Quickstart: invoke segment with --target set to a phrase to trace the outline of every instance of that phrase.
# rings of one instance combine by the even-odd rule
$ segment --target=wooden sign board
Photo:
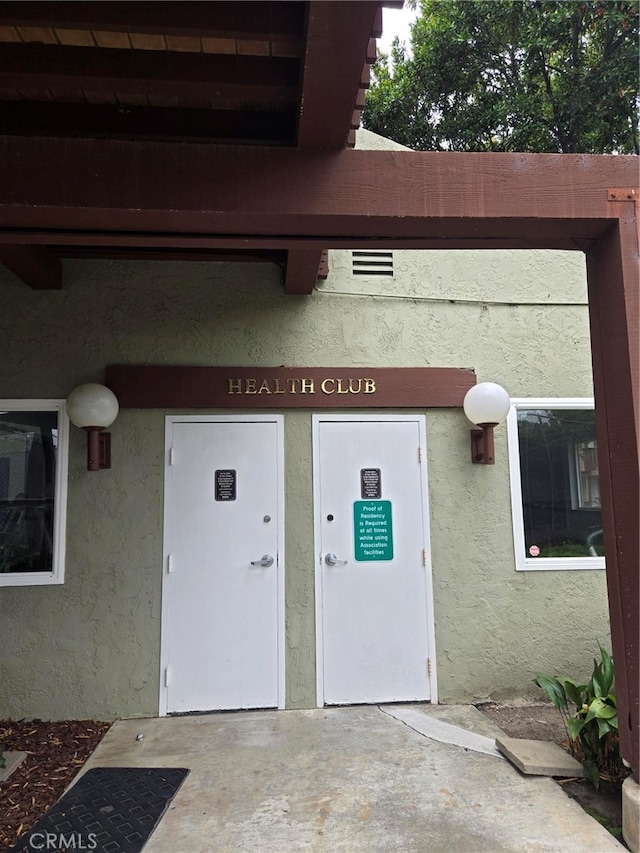
[[[244,409],[329,408],[412,408],[461,407],[466,392],[477,382],[473,370],[457,368],[374,368],[218,367],[110,365],[106,371],[106,384],[115,394],[122,408]]]

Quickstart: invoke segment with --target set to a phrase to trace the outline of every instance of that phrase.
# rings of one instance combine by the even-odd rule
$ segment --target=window
[[[588,569],[605,567],[593,399],[522,399],[514,401],[508,419],[508,433],[516,570]]]
[[[40,585],[62,583],[64,578],[64,547],[68,442],[68,422],[63,401],[0,400],[0,586]]]

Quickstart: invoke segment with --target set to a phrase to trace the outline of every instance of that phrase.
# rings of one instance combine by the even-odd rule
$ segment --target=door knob
[[[345,565],[349,562],[348,561],[339,559],[337,557],[334,553],[327,553],[325,560],[326,564],[330,566]]]
[[[252,566],[266,567],[267,568],[272,566],[274,562],[274,558],[270,555],[266,554],[259,560],[255,561],[250,561]]]

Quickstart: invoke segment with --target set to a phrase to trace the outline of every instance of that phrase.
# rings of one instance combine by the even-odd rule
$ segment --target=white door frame
[[[429,648],[426,652],[431,660],[432,666],[429,678],[431,704],[438,704],[433,587],[430,536],[428,481],[426,458],[426,419],[425,415],[361,414],[313,414],[312,419],[313,474],[314,532],[315,576],[316,666],[316,691],[317,707],[324,708],[324,648],[322,603],[323,599],[323,584],[321,540],[320,493],[320,447],[319,434],[320,424],[324,422],[413,422],[418,424],[420,447],[422,451],[421,465],[422,479],[422,510],[424,547],[426,552],[425,579],[427,610],[427,633]]]
[[[173,425],[177,423],[249,423],[270,422],[276,424],[277,438],[277,468],[278,548],[277,577],[278,597],[277,601],[278,691],[278,709],[285,708],[285,612],[284,501],[284,419],[282,415],[272,414],[249,414],[245,415],[169,415],[165,417],[165,435],[164,466],[165,474],[164,497],[161,630],[159,694],[159,716],[167,716],[168,691],[164,679],[164,674],[169,663],[167,646],[168,604],[166,585],[168,570],[168,560],[172,545],[170,540],[171,522],[171,506],[172,470],[169,464],[169,456],[173,439]]]

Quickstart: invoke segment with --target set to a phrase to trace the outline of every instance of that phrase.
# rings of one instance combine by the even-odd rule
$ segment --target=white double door
[[[283,446],[281,416],[205,418],[172,416],[166,420],[165,539],[161,657],[160,713],[242,708],[278,707],[284,704],[284,636],[283,541]]]
[[[424,700],[436,701],[433,609],[429,549],[424,416],[313,417],[316,532],[316,587],[317,687],[319,705]]]

